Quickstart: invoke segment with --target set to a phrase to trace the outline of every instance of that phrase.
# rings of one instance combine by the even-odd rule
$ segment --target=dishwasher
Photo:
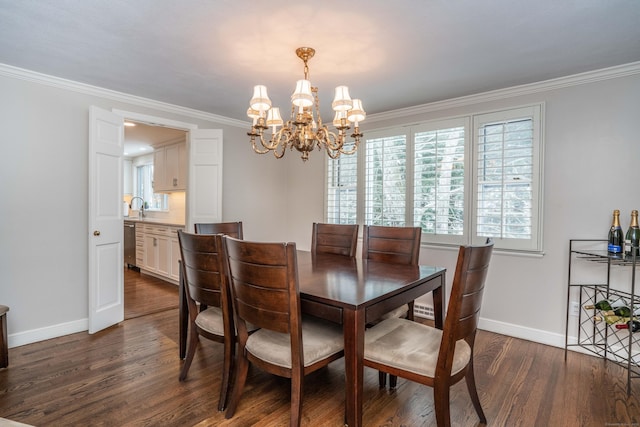
[[[135,226],[135,222],[131,221],[124,221],[124,265],[128,268],[136,268],[136,241]]]

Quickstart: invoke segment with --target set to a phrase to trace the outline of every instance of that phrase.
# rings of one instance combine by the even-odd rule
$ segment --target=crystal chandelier
[[[295,90],[291,97],[292,106],[290,120],[284,123],[278,107],[271,107],[271,101],[268,96],[266,86],[258,85],[254,87],[254,91],[247,114],[253,121],[251,131],[247,133],[250,138],[253,150],[261,155],[272,151],[276,158],[283,157],[287,148],[299,150],[303,161],[308,160],[309,154],[316,147],[320,150],[324,148],[332,159],[338,158],[341,154],[354,154],[363,135],[359,130],[359,122],[363,121],[366,115],[360,99],[350,99],[348,86],[339,86],[335,88],[335,96],[332,107],[335,112],[333,124],[337,132],[331,131],[323,122],[319,111],[318,88],[311,86],[307,61],[315,55],[315,49],[307,47],[301,47],[296,50],[296,54],[304,63],[304,79],[297,81]],[[354,133],[350,135],[353,141],[347,142],[347,133],[352,122],[354,127]],[[265,133],[268,129],[272,130],[270,137]]]

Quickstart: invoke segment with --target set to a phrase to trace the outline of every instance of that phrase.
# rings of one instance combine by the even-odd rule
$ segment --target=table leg
[[[443,329],[445,314],[445,305],[446,283],[446,279],[444,271],[440,277],[441,282],[441,286],[434,289],[432,293],[434,308],[435,327],[439,329]]]
[[[344,336],[346,389],[345,390],[345,424],[351,427],[358,427],[362,426],[362,412],[364,372],[363,362],[364,354],[365,310],[344,310],[343,320]]]
[[[179,260],[179,355],[180,359],[184,359],[186,354],[186,347],[188,323],[188,312],[184,280],[181,262]]]

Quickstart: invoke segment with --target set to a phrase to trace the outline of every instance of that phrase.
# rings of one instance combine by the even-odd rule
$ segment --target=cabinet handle
[[[155,238],[153,238],[153,245],[154,247],[157,246],[157,239]]]
[[[177,178],[173,178],[173,185],[175,188],[178,184],[178,180]]]
[[[99,230],[95,230],[93,233],[94,236],[100,236],[100,234],[101,234]]]

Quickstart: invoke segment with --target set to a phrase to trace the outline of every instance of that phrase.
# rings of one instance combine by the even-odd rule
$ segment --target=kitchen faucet
[[[139,199],[141,200],[139,212],[138,213],[139,219],[141,219],[145,217],[144,199],[142,197],[136,196],[131,199],[130,208],[132,208],[133,202],[135,199]]]

